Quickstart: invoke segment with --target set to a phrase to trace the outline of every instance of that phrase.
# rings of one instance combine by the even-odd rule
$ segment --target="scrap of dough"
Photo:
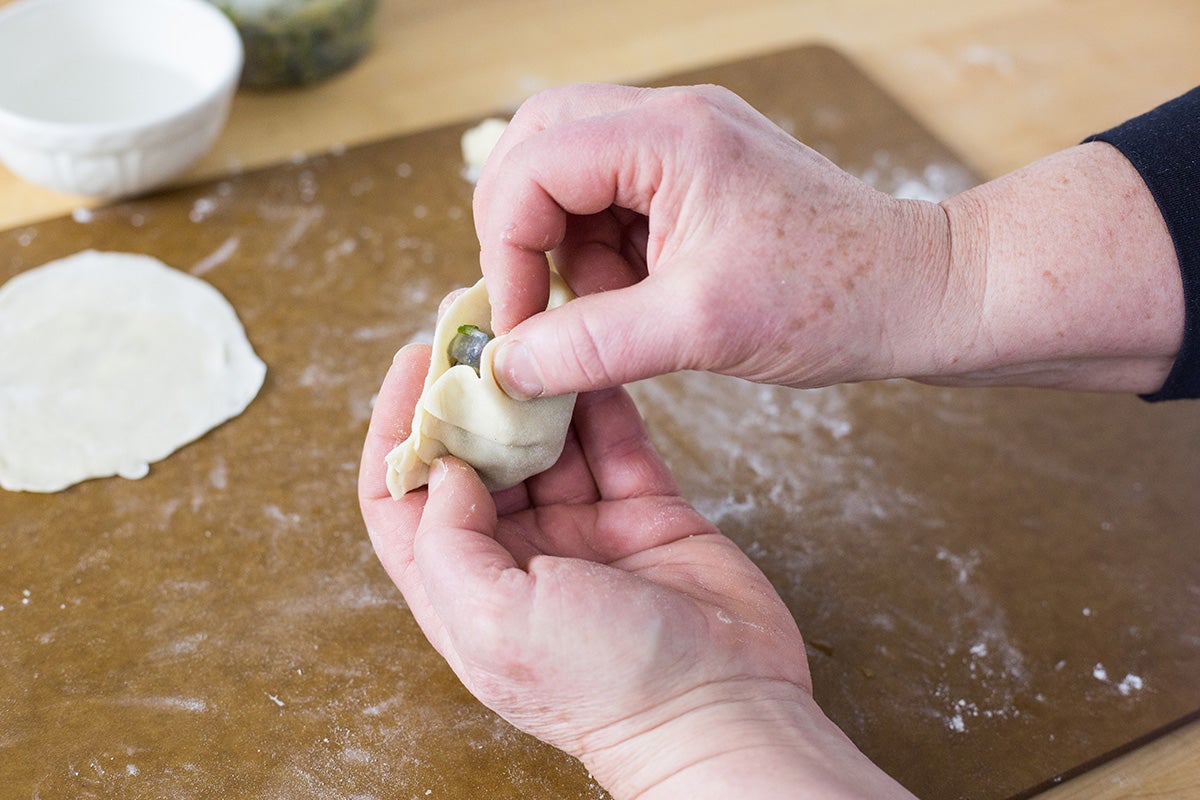
[[[243,411],[261,387],[267,368],[254,352],[234,309],[216,289],[202,280],[173,269],[150,256],[88,250],[19,274],[0,287],[0,487],[13,491],[55,492],[87,479],[115,475],[133,479],[147,475],[150,465]]]
[[[490,340],[483,350],[478,375],[469,364],[451,365],[448,353],[451,341],[461,325],[473,325],[490,334],[491,307],[483,279],[454,300],[435,328],[431,365],[415,410],[410,436],[387,455],[387,486],[395,499],[427,483],[432,461],[451,453],[473,466],[491,492],[513,486],[553,465],[561,454],[576,399],[574,394],[521,401],[511,398],[498,385],[493,372],[494,353],[503,336]],[[552,273],[549,309],[574,298],[569,288],[559,275]]]
[[[463,133],[461,140],[461,147],[464,164],[463,176],[472,183],[477,182],[484,165],[508,124],[506,120],[498,118],[488,118]]]

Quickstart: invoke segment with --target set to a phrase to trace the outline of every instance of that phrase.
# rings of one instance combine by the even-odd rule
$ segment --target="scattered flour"
[[[1144,687],[1144,683],[1140,676],[1132,674],[1127,674],[1117,686],[1119,693],[1123,696],[1130,696],[1133,692],[1142,690]]]
[[[206,220],[217,208],[217,204],[215,200],[203,196],[195,201],[189,213],[189,219],[194,223],[200,223]]]
[[[1144,689],[1144,680],[1138,675],[1128,672],[1115,686],[1118,693],[1124,697],[1129,697],[1133,694]],[[1109,673],[1102,663],[1097,663],[1092,670],[1093,678],[1103,683],[1110,683]]]
[[[868,185],[899,198],[925,200],[933,202],[939,202],[972,187],[976,182],[963,167],[952,163],[929,163],[917,172],[905,165],[895,163],[894,158],[888,151],[880,150],[874,154],[872,164],[858,176]]]
[[[241,239],[237,236],[230,236],[214,252],[197,262],[190,271],[194,276],[201,276],[227,261],[237,250]]]

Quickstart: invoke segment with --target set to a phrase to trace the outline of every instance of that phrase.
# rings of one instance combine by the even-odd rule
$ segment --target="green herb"
[[[269,88],[303,85],[321,80],[354,64],[369,49],[378,0],[279,0],[269,3],[240,0],[212,0],[237,26],[245,47],[245,60],[241,85],[253,88]]]

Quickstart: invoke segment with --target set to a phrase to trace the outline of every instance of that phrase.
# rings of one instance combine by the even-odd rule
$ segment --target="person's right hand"
[[[949,236],[944,212],[934,203],[897,200],[872,189],[792,138],[727,90],[711,87],[644,90],[594,85],[551,90],[523,104],[483,170],[475,195],[474,211],[496,331],[513,333],[496,358],[498,380],[516,398],[590,390],[684,369],[711,370],[753,380],[801,387],[929,372],[931,329],[955,329],[955,305],[948,302]],[[547,258],[552,250],[555,266],[582,298],[553,311],[529,318],[546,304]]]
[[[1113,146],[1094,142],[1061,151],[939,203],[891,198],[867,186],[783,132],[726,89],[706,87],[643,90],[609,86],[578,86],[541,93],[521,107],[484,168],[473,207],[496,331],[513,333],[496,355],[496,375],[505,389],[518,398],[603,388],[681,369],[717,371],[756,381],[806,387],[895,376],[955,385],[1027,385],[1089,390],[1152,392],[1162,386],[1180,350],[1186,315],[1180,268],[1171,236],[1152,195],[1133,166]],[[545,314],[549,251],[560,271],[581,298]]]

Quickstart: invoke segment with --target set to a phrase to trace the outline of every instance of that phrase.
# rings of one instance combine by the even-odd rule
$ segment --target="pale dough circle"
[[[146,476],[149,466],[244,410],[262,386],[267,368],[254,352],[233,307],[213,286],[144,255],[88,250],[18,274],[0,288],[0,487],[14,491],[54,492],[90,478],[118,475],[134,479]]]

